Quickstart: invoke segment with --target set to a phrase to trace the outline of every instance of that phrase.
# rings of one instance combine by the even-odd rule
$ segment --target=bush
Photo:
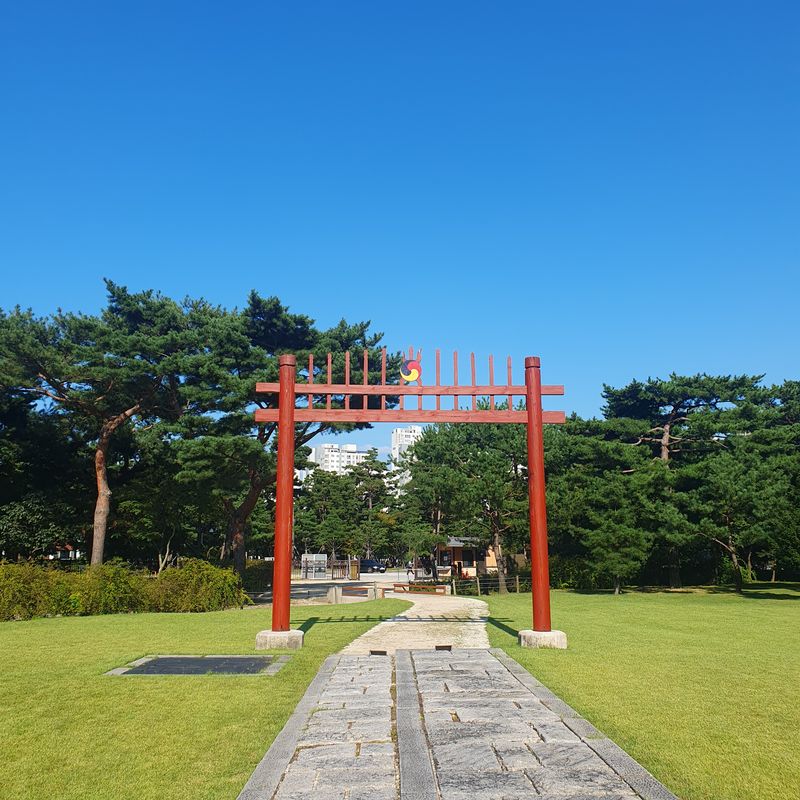
[[[29,619],[34,617],[84,615],[152,611],[208,611],[243,605],[250,601],[240,587],[237,576],[230,570],[216,567],[203,560],[188,559],[180,567],[168,569],[155,578],[142,571],[136,571],[119,561],[90,567],[81,572],[67,572],[52,566],[43,566],[30,562],[0,563],[0,620]]]
[[[246,564],[243,582],[244,589],[249,592],[262,592],[272,587],[274,562],[263,560],[250,560]]]
[[[133,571],[122,562],[113,561],[107,564],[91,566],[78,575],[77,589],[75,601],[80,603],[78,614],[90,615],[132,612],[147,610],[149,604],[147,597],[147,583],[149,579],[146,573]]]
[[[186,559],[177,567],[168,568],[151,581],[150,600],[152,610],[159,611],[196,612],[218,610],[235,606],[241,607],[251,601],[240,587],[238,576],[230,569],[217,567],[200,559]]]

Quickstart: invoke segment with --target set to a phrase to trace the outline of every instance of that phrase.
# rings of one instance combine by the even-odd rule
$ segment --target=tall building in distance
[[[404,428],[396,428],[392,430],[391,439],[391,459],[396,463],[405,450],[419,440],[423,432],[422,426],[409,426]]]
[[[320,469],[339,474],[344,474],[347,468],[361,463],[368,457],[368,451],[359,451],[356,444],[345,444],[325,443],[312,448],[309,460],[317,464]]]

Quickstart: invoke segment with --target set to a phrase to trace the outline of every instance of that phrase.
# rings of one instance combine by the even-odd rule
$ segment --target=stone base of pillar
[[[557,630],[545,631],[523,630],[518,632],[518,642],[521,647],[534,648],[542,648],[567,649],[567,638],[565,633]]]
[[[280,649],[299,649],[303,646],[304,636],[304,632],[300,630],[277,631],[267,630],[257,632],[255,650]]]

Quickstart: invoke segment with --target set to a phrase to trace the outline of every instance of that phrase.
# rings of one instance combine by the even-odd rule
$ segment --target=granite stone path
[[[394,655],[339,654],[328,658],[291,717],[239,796],[239,800],[425,800],[621,800],[677,800],[673,795],[621,749],[536,680],[504,652],[489,648],[441,650],[427,649],[397,649]]]
[[[489,643],[486,628],[488,609],[487,603],[476,598],[458,596],[414,595],[387,593],[386,596],[413,601],[413,605],[402,613],[375,626],[345,647],[341,653],[348,655],[368,655],[372,649],[383,650],[389,655],[393,655],[397,649],[431,649],[442,645],[460,648],[489,648]]]

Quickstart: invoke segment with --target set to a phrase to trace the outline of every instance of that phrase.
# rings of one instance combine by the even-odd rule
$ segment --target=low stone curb
[[[299,738],[310,713],[317,706],[321,693],[339,661],[338,654],[328,657],[314,678],[289,719],[253,772],[251,776],[238,796],[237,800],[261,800],[272,797],[297,748]]]

